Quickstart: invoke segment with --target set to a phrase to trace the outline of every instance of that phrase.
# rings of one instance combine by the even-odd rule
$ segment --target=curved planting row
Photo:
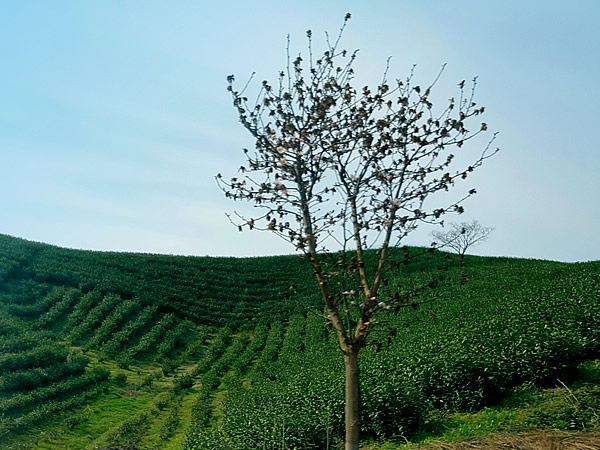
[[[111,311],[107,314],[94,331],[93,335],[86,343],[86,348],[95,348],[109,340],[113,334],[128,318],[139,310],[139,303],[133,300],[128,300],[120,301],[120,298]]]
[[[271,362],[275,361],[280,350],[283,339],[284,329],[281,323],[275,322],[277,323],[272,324],[266,339],[265,344],[261,352],[251,369],[249,375],[251,379],[259,379],[264,377],[273,376],[277,370]]]
[[[110,294],[103,297],[101,301],[96,304],[86,315],[84,319],[68,330],[69,337],[74,341],[81,341],[90,335],[96,327],[100,326],[112,310],[121,304],[122,300],[118,295]]]
[[[126,344],[132,339],[135,334],[144,328],[157,313],[158,307],[153,305],[146,307],[117,331],[101,346],[101,350],[110,354],[123,351]]]
[[[54,323],[67,313],[81,298],[81,293],[75,289],[65,289],[62,297],[51,306],[45,313],[41,314],[37,321],[37,327],[40,328],[46,327]]]
[[[4,417],[0,418],[0,437],[16,432],[24,430],[45,420],[55,418],[57,414],[64,414],[70,410],[83,407],[87,405],[89,401],[103,392],[104,388],[101,384],[96,384],[91,386],[86,390],[58,400],[49,400],[38,405],[32,410],[16,418]]]
[[[196,377],[208,371],[215,361],[223,354],[229,343],[232,331],[228,328],[222,328],[216,336],[212,340],[197,363],[190,375]]]
[[[330,369],[324,369],[319,365],[323,360],[311,351],[327,344],[324,321],[320,316],[311,314],[308,319],[301,316],[293,316],[287,324],[275,323],[269,328],[259,325],[251,334],[252,338],[246,346],[240,346],[241,338],[234,339],[223,355],[234,354],[239,350],[238,356],[229,366],[234,372],[219,378],[224,385],[222,409],[217,419],[211,419],[213,408],[209,392],[200,397],[194,407],[194,419],[187,433],[185,448],[192,449],[243,448],[292,448],[296,445],[305,445],[304,441],[289,438],[289,430],[298,428],[299,422],[308,428],[317,425],[313,433],[323,432],[324,439],[321,444],[327,444],[327,432],[332,439],[334,429],[333,410],[335,403],[327,405],[327,398],[322,401],[313,398],[309,401],[319,408],[319,412],[305,409],[294,413],[292,404],[297,401],[301,403],[311,395],[316,393],[315,388],[302,393],[296,391],[314,385],[313,379],[321,380],[332,373]],[[309,418],[320,420],[324,417],[329,417],[324,429]],[[218,373],[219,359],[206,374]],[[316,347],[305,349],[305,341],[317,343]],[[303,372],[302,376],[291,375],[301,368],[310,372]],[[216,377],[207,387],[214,388],[218,382]],[[298,386],[298,379],[305,380]],[[294,390],[288,389],[293,384]]]
[[[137,344],[129,348],[125,352],[126,355],[132,357],[142,353],[148,352],[160,342],[162,338],[173,325],[175,324],[176,320],[175,316],[171,314],[163,315],[152,327],[149,331],[140,338]]]
[[[4,350],[0,355],[0,437],[12,432],[25,429],[38,422],[74,407],[82,406],[88,399],[97,395],[102,384],[108,377],[108,371],[100,369],[85,371],[89,360],[82,355],[71,353],[67,347],[56,342],[50,333],[30,330],[25,322],[5,317],[0,322],[5,326],[0,337],[0,347]]]
[[[310,268],[304,260],[296,256],[239,259],[235,258],[185,257],[81,251],[68,250],[0,235],[0,251],[4,262],[0,269],[0,284],[12,285],[18,293],[20,301],[13,295],[9,313],[31,318],[39,317],[50,309],[55,301],[62,299],[62,293],[54,299],[47,297],[47,303],[41,301],[53,287],[77,289],[83,297],[92,291],[102,296],[113,293],[124,299],[140,299],[140,310],[149,305],[158,306],[164,313],[172,313],[181,319],[189,319],[199,324],[236,327],[245,326],[252,319],[268,323],[274,320],[285,320],[294,313],[304,313],[308,308],[320,306],[320,300],[313,288]],[[51,315],[60,315],[69,302],[65,301]],[[80,322],[74,316],[65,328],[69,329]]]
[[[265,344],[269,331],[268,327],[265,325],[258,325],[253,331],[250,342],[241,352],[232,364],[232,368],[238,376],[242,376],[246,373],[259,352],[261,351]]]

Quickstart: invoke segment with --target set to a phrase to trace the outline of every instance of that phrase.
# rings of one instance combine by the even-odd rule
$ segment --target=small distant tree
[[[379,312],[400,306],[414,305],[409,295],[380,292],[391,246],[397,245],[422,222],[437,223],[446,213],[463,213],[462,201],[476,193],[471,188],[453,200],[433,206],[426,202],[433,194],[450,190],[498,150],[490,150],[493,137],[481,146],[478,154],[462,167],[455,168],[454,151],[464,151],[465,144],[487,130],[487,124],[478,120],[485,110],[474,102],[475,82],[466,91],[464,80],[458,84],[458,96],[451,98],[443,109],[435,114],[430,95],[441,73],[430,85],[422,87],[413,83],[413,74],[404,80],[389,80],[386,69],[381,82],[374,87],[355,88],[353,66],[357,53],[339,49],[339,42],[351,14],[347,14],[336,40],[332,43],[326,33],[327,48],[321,57],[313,58],[311,30],[307,32],[308,44],[307,60],[300,55],[291,60],[288,41],[288,62],[275,85],[264,80],[255,101],[250,104],[245,92],[250,80],[240,92],[234,88],[234,75],[228,76],[228,87],[241,123],[254,138],[254,150],[244,149],[247,161],[238,169],[239,175],[226,180],[218,173],[217,182],[229,199],[251,203],[261,211],[250,218],[238,213],[229,218],[240,230],[268,230],[290,242],[310,264],[345,361],[345,449],[357,449],[359,445],[360,408],[358,357]],[[335,268],[328,264],[327,241],[337,243],[337,247],[348,251],[349,244],[353,247],[351,261],[336,258]],[[374,267],[368,267],[363,252],[372,245],[380,248]]]
[[[486,227],[482,226],[477,220],[469,222],[464,222],[460,223],[453,222],[449,224],[449,229],[445,231],[434,231],[430,233],[436,241],[437,246],[450,248],[459,255],[459,259],[462,263],[466,252],[469,248],[487,240],[489,236],[494,230],[494,228]]]

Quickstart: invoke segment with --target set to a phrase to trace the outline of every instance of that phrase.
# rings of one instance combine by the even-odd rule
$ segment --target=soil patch
[[[493,449],[514,450],[600,450],[600,432],[537,431],[536,432],[512,433],[504,433],[496,434],[492,437],[484,438],[473,438],[457,443],[452,444],[440,443],[424,445],[422,448],[432,450],[461,450],[480,449],[489,450]]]

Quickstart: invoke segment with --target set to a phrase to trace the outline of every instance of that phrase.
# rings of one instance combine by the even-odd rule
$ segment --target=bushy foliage
[[[134,334],[145,327],[152,317],[156,314],[158,307],[153,305],[150,305],[145,308],[134,318],[129,321],[121,328],[117,331],[102,345],[101,349],[106,352],[111,353],[115,352],[121,349],[124,344],[131,339]]]
[[[300,445],[304,448],[324,448],[328,437],[333,438],[339,431],[342,417],[339,411],[343,410],[343,392],[329,392],[329,385],[323,386],[322,382],[330,378],[324,377],[344,378],[340,370],[327,370],[322,367],[309,367],[304,367],[301,375],[294,377],[286,377],[285,382],[275,382],[269,379],[254,381],[250,389],[243,386],[236,378],[227,378],[227,394],[221,434],[216,436],[211,429],[192,430],[188,439],[187,448],[204,448],[197,442],[206,442],[208,438],[217,439],[215,448],[224,447],[244,449],[259,448],[291,448]]]
[[[193,323],[189,321],[183,321],[174,328],[168,331],[167,332],[158,346],[157,351],[160,356],[165,357],[169,355],[169,354],[175,347],[184,343],[188,336],[192,331],[194,327]]]
[[[234,362],[242,352],[244,348],[247,344],[247,339],[243,337],[232,338],[232,341],[223,354],[213,365],[211,369],[215,371],[219,376],[223,375],[231,367]]]
[[[283,340],[283,334],[284,330],[282,324],[278,322],[272,324],[264,346],[260,354],[254,364],[250,373],[250,377],[254,379],[259,378],[273,376],[276,369],[270,364],[274,361],[278,354]]]
[[[80,298],[80,292],[75,289],[70,289],[65,291],[61,299],[52,305],[50,309],[40,316],[37,322],[37,326],[40,328],[45,327],[55,322],[67,312]]]
[[[124,373],[120,373],[116,375],[113,380],[115,385],[122,387],[126,386],[127,382],[127,377]]]
[[[179,412],[179,408],[177,405],[171,408],[167,419],[161,428],[159,434],[160,439],[164,441],[168,440],[173,434],[177,428],[180,422]]]
[[[48,384],[70,376],[81,374],[84,370],[90,360],[82,355],[77,355],[70,358],[65,362],[58,362],[45,367],[37,367],[9,372],[0,376],[0,391],[8,393],[17,393],[21,391],[28,391]]]
[[[16,418],[6,417],[0,417],[0,438],[14,432],[26,429],[37,423],[61,413],[64,413],[72,409],[84,406],[93,398],[100,394],[103,390],[103,386],[100,385],[90,386],[88,390],[69,396],[64,399],[56,400],[51,400],[40,404],[33,410]]]
[[[82,321],[69,330],[69,336],[76,341],[83,338],[92,330],[101,323],[106,315],[121,303],[122,299],[117,294],[107,294],[96,306],[91,309]]]
[[[203,387],[196,399],[191,410],[191,423],[190,429],[194,435],[196,430],[204,429],[208,427],[212,416],[213,410],[210,397],[210,390],[204,387],[207,385],[203,383]]]
[[[56,362],[66,361],[68,353],[65,347],[58,346],[54,343],[45,343],[26,352],[10,353],[0,354],[0,375],[14,371],[38,367],[44,367]]]
[[[110,339],[113,334],[124,321],[132,314],[136,312],[139,307],[138,301],[130,300],[126,300],[121,303],[117,303],[115,307],[109,313],[104,315],[104,318],[96,329],[91,339],[86,343],[86,347],[90,348],[94,348]]]
[[[183,375],[174,377],[173,384],[174,392],[178,392],[182,390],[191,388],[194,385],[195,381],[194,377],[190,374]]]
[[[133,347],[127,350],[126,354],[133,356],[139,353],[148,352],[152,346],[156,344],[172,325],[175,321],[175,315],[169,314],[162,317],[149,331],[149,332],[142,336],[137,344]]]
[[[229,342],[232,331],[230,328],[224,327],[219,332],[214,338],[204,353],[203,357],[198,362],[192,372],[192,376],[197,376],[207,371],[217,359],[225,350]]]
[[[122,447],[136,444],[143,436],[149,428],[149,418],[147,414],[141,414],[137,416],[119,426],[118,429],[111,433],[106,440],[107,444],[112,447]]]
[[[72,394],[86,389],[91,385],[104,380],[108,379],[108,372],[102,369],[95,369],[80,376],[76,376],[54,383],[49,386],[39,388],[27,393],[23,393],[15,394],[8,398],[0,401],[0,414],[8,414],[16,411],[21,414],[33,405],[45,403],[49,400],[67,393]]]
[[[245,373],[253,360],[265,344],[268,333],[268,328],[264,325],[258,325],[253,331],[251,339],[249,343],[232,364],[232,369],[240,376]]]
[[[103,382],[109,377],[108,371],[101,369],[85,370],[89,360],[79,352],[72,351],[63,343],[58,342],[58,337],[51,332],[35,330],[30,326],[37,324],[15,317],[8,317],[0,305],[0,387],[0,442],[6,434],[27,429],[37,423],[69,409],[84,405],[101,391]],[[59,298],[59,290],[53,290],[50,295],[54,295]],[[61,296],[69,295],[73,292],[63,291]]]
[[[168,405],[171,402],[172,398],[167,392],[160,392],[154,399],[154,405],[160,410],[164,410]]]

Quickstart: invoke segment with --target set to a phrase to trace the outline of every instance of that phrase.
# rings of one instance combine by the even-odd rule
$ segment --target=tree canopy
[[[458,83],[458,93],[440,110],[434,110],[431,94],[444,69],[426,87],[415,84],[413,71],[406,79],[389,79],[389,60],[381,82],[374,87],[354,87],[354,65],[358,53],[340,49],[340,41],[350,14],[333,42],[326,34],[327,49],[318,59],[313,56],[311,31],[307,31],[308,51],[306,56],[290,57],[288,37],[287,67],[279,73],[277,84],[263,81],[255,102],[251,103],[245,93],[250,80],[241,91],[235,90],[235,76],[228,76],[228,87],[241,123],[254,138],[254,149],[244,149],[247,161],[238,169],[241,174],[226,180],[219,174],[216,179],[228,198],[250,202],[262,211],[252,218],[237,214],[229,218],[241,230],[268,230],[287,240],[309,260],[346,362],[346,448],[356,448],[358,444],[358,356],[378,312],[409,301],[406,295],[380,293],[390,246],[398,244],[422,222],[440,223],[446,213],[463,213],[462,202],[477,192],[474,188],[467,189],[452,200],[442,200],[434,206],[428,200],[433,194],[448,191],[497,152],[491,148],[495,135],[485,142],[466,165],[458,165],[455,153],[465,151],[467,143],[488,130],[488,125],[479,119],[486,110],[474,101],[476,77],[469,87],[465,81]],[[345,253],[352,249],[350,262],[342,258],[332,265],[324,263],[328,239]],[[366,268],[364,251],[371,246],[381,247],[371,271]],[[347,292],[358,292],[358,301],[349,301]]]

